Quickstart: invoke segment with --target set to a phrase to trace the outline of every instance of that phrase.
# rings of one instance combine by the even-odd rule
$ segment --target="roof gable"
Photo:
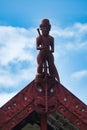
[[[34,101],[35,95],[34,90],[35,82],[33,81],[29,84],[20,92],[8,102],[1,108],[0,109],[0,130],[11,130],[29,115],[34,111],[35,111]],[[57,87],[55,95],[56,95],[57,105],[57,109],[58,113],[60,113],[65,117],[75,126],[81,130],[87,130],[87,106],[82,102],[75,96],[62,85],[63,84],[57,83]]]

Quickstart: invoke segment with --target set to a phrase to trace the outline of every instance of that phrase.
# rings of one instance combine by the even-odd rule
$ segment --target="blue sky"
[[[50,33],[55,39],[55,64],[59,73],[61,82],[63,85],[86,104],[87,104],[87,48],[87,1],[85,0],[30,0],[0,0],[0,107],[21,90],[29,83],[35,78],[37,65],[36,58],[38,53],[36,49],[36,38],[38,34],[36,30],[40,23],[43,18],[47,18],[49,19],[52,26]]]

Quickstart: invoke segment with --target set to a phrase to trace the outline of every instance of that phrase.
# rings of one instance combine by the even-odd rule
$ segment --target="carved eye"
[[[53,93],[54,91],[54,89],[52,87],[50,90],[50,93]]]
[[[38,87],[38,91],[41,93],[43,91],[41,87]]]

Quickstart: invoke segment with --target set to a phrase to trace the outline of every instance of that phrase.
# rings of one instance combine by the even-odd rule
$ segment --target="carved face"
[[[41,26],[41,31],[43,36],[47,37],[49,34],[49,30],[48,26],[43,26],[42,28]]]
[[[35,93],[34,91],[35,95],[35,99],[34,103],[36,111],[40,113],[51,113],[55,111],[57,106],[57,102],[56,98],[55,94],[56,96],[55,92],[56,94],[56,88],[57,90],[56,84],[51,84],[47,83],[47,85],[44,81],[44,83],[38,84],[35,86]]]

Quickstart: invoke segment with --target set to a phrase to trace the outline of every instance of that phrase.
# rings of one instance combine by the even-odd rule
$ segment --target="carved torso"
[[[40,48],[40,46],[44,48],[42,49],[40,49],[38,50],[47,51],[45,50],[49,51],[53,50],[54,52],[54,38],[53,37],[49,35],[48,37],[44,37],[43,35],[40,37],[41,36],[37,37],[36,41],[37,45],[37,50],[39,46]]]

